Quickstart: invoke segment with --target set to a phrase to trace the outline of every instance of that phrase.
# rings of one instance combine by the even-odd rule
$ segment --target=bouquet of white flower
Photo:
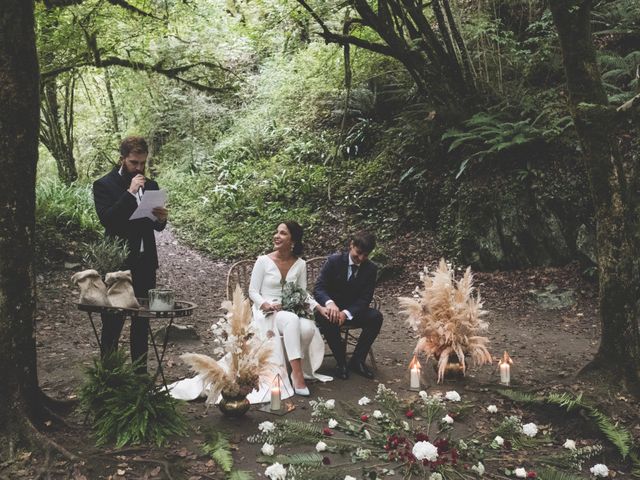
[[[284,282],[282,289],[282,301],[281,299],[282,310],[294,313],[298,316],[301,317],[309,318],[311,313],[309,307],[309,293],[293,282]]]

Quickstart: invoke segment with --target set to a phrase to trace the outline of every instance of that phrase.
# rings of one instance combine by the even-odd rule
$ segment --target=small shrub
[[[93,419],[97,445],[103,445],[111,441],[115,442],[117,449],[129,444],[153,443],[160,446],[166,443],[171,435],[185,435],[187,430],[185,420],[176,409],[177,403],[162,386],[156,386],[151,378],[146,373],[140,374],[135,372],[136,364],[127,364],[124,352],[118,350],[102,359],[96,359],[87,372],[88,377],[81,390],[80,397],[82,409],[90,415]]]

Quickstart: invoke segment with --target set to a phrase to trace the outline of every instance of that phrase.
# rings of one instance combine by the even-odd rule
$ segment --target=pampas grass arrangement
[[[407,315],[407,323],[420,335],[415,350],[416,354],[423,353],[427,359],[433,357],[438,363],[438,382],[442,381],[450,357],[455,353],[461,365],[463,374],[466,370],[465,355],[469,355],[476,366],[493,362],[487,347],[489,339],[477,334],[488,329],[488,324],[480,318],[486,313],[482,308],[483,304],[479,295],[474,296],[473,277],[469,266],[462,278],[456,281],[452,267],[442,259],[436,269],[430,273],[426,266],[421,276],[423,288],[417,290],[415,298],[399,297],[401,313]]]
[[[223,302],[221,307],[228,311],[224,318],[211,328],[216,336],[216,342],[221,346],[215,350],[222,354],[222,358],[216,360],[206,355],[191,353],[181,354],[181,359],[191,367],[197,373],[203,375],[204,384],[209,385],[207,403],[215,403],[220,393],[231,396],[245,395],[258,388],[260,376],[269,376],[273,366],[270,360],[272,348],[267,339],[261,339],[256,333],[252,324],[252,314],[249,300],[244,298],[241,288],[237,286],[234,292],[232,302],[228,301]]]

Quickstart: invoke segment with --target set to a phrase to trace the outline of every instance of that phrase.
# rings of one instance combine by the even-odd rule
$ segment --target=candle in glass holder
[[[279,386],[273,386],[271,389],[271,395],[270,406],[271,410],[280,410],[281,406],[281,395]]]
[[[499,364],[500,378],[500,383],[506,385],[510,385],[510,367],[513,362],[507,352],[505,351],[501,360]]]
[[[415,355],[414,356],[410,364],[410,388],[416,390],[420,390],[420,363]]]
[[[273,382],[271,387],[270,408],[272,411],[280,410],[282,406],[281,399],[281,378],[279,374],[277,374]]]

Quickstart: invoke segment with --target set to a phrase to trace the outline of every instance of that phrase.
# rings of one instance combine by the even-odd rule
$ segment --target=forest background
[[[432,250],[422,240],[438,238],[434,250],[476,270],[515,269],[580,261],[583,273],[597,275],[601,340],[593,365],[624,375],[633,392],[640,393],[640,339],[638,331],[640,241],[637,162],[638,57],[640,5],[633,1],[556,0],[551,2],[484,2],[392,0],[219,2],[92,0],[47,0],[35,3],[39,67],[33,49],[33,2],[12,1],[0,16],[1,99],[0,147],[6,160],[0,190],[5,215],[0,216],[0,337],[8,387],[0,392],[9,408],[0,419],[4,431],[23,431],[43,423],[50,399],[40,392],[36,373],[35,280],[43,282],[48,262],[81,257],[87,241],[101,237],[91,197],[91,182],[115,165],[119,140],[127,134],[144,134],[153,145],[149,173],[170,191],[172,232],[215,258],[251,258],[266,247],[273,226],[287,216],[305,225],[311,254],[330,252],[357,226],[374,229],[382,239],[375,255],[384,275],[392,273],[397,256]],[[34,229],[35,134],[40,134],[37,188],[37,224]],[[37,232],[39,268],[33,272],[32,232]],[[58,287],[50,307],[60,302]],[[512,288],[499,291],[516,299]]]
[[[81,254],[81,241],[99,237],[102,231],[94,212],[90,184],[118,161],[117,146],[123,135],[138,134],[148,138],[152,148],[150,172],[170,194],[171,225],[182,239],[216,257],[251,258],[263,250],[274,225],[283,218],[297,219],[305,228],[313,251],[336,247],[336,238],[359,226],[374,229],[382,239],[377,261],[386,264],[385,248],[401,235],[419,236],[432,231],[451,259],[485,270],[561,264],[580,258],[586,273],[595,274],[595,227],[587,177],[569,110],[560,48],[550,12],[545,1],[457,1],[440,5],[423,12],[439,34],[434,44],[419,36],[395,48],[379,48],[402,20],[395,10],[403,2],[388,2],[389,22],[379,21],[377,31],[353,19],[364,13],[339,1],[308,2],[288,0],[118,1],[36,3],[37,38],[42,80],[41,144],[37,188],[37,217],[40,257],[55,260],[70,254],[69,237],[78,240],[76,253]],[[637,93],[640,52],[640,6],[632,0],[598,1],[593,9],[591,25],[609,101],[619,105]],[[625,159],[637,155],[638,139],[624,133],[620,138]],[[433,47],[436,55],[410,58]],[[320,232],[329,226],[336,235],[328,238]],[[357,40],[358,47],[344,45],[346,37]],[[455,55],[437,56],[438,47]]]

